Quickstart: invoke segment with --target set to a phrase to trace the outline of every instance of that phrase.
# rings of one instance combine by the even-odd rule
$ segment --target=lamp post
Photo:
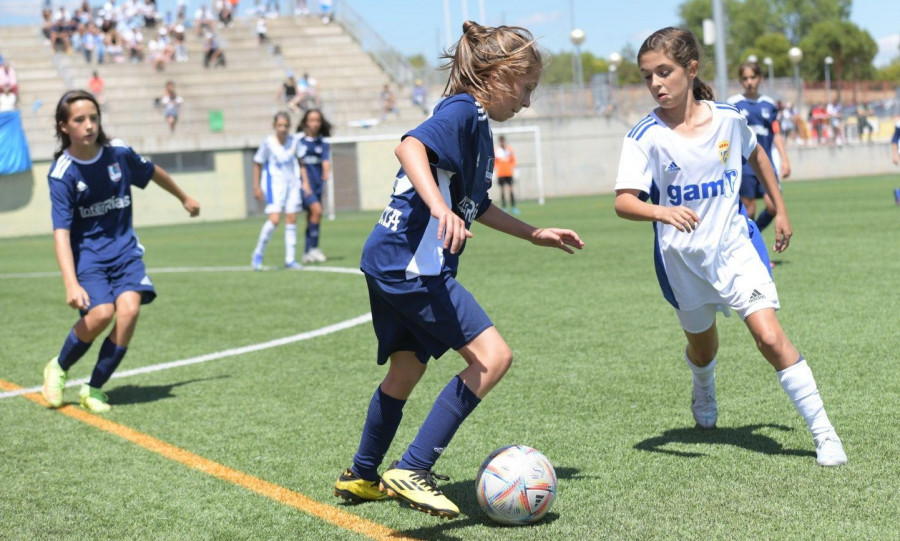
[[[581,53],[580,48],[581,44],[585,41],[586,37],[585,33],[582,29],[574,28],[570,33],[570,40],[574,46],[573,71],[573,77],[576,88],[580,89],[583,84],[583,73]]]
[[[793,47],[789,49],[788,54],[789,58],[793,64],[794,74],[794,82],[797,95],[796,101],[798,110],[802,110],[802,89],[799,71],[799,63],[803,57],[803,51],[797,47]]]
[[[824,60],[825,87],[826,91],[826,103],[831,103],[831,96],[830,98],[831,90],[831,66],[835,60],[830,56],[826,56]]]
[[[758,62],[758,58],[757,55],[753,54],[749,54],[751,55],[748,55],[747,60],[749,62],[756,63]]]
[[[768,85],[770,94],[774,94],[774,87],[773,64],[773,58],[766,56],[768,57],[764,57],[763,62],[768,68],[768,81],[769,81]]]
[[[570,39],[574,46],[573,69],[573,75],[576,98],[576,107],[579,112],[583,112],[584,102],[584,98],[583,94],[584,82],[583,69],[580,46],[586,39],[585,32],[581,29],[575,28],[570,31]]]
[[[609,55],[609,66],[610,102],[614,109],[617,108],[616,95],[618,92],[617,71],[623,60],[621,54],[614,52]]]

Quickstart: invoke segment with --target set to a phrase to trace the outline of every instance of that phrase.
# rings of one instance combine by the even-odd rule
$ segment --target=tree
[[[741,58],[745,59],[751,55],[756,55],[761,65],[763,59],[767,57],[771,58],[773,62],[773,72],[774,76],[785,76],[793,74],[793,67],[787,53],[791,46],[790,42],[784,34],[778,33],[768,33],[759,36],[754,42],[751,47],[743,51]],[[763,68],[763,72],[768,76],[766,72],[767,68]]]
[[[805,79],[824,80],[824,59],[828,56],[833,57],[833,79],[841,80],[871,79],[876,74],[872,62],[877,52],[877,44],[870,34],[853,23],[848,21],[827,20],[816,23],[810,28],[809,33],[801,40],[799,47],[805,52],[801,67]]]

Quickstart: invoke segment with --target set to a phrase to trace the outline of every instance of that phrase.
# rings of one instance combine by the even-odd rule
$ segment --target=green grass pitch
[[[385,502],[346,507],[331,494],[333,482],[355,451],[369,398],[385,371],[374,363],[374,335],[368,323],[316,338],[202,363],[111,380],[106,387],[115,409],[105,418],[226,466],[286,488],[411,537],[442,540],[621,539],[899,539],[900,436],[897,429],[900,248],[900,211],[891,198],[900,178],[883,176],[785,184],[784,192],[795,234],[788,252],[774,256],[783,327],[811,364],[830,416],[845,444],[849,465],[830,469],[816,467],[811,437],[739,318],[719,319],[721,345],[718,371],[719,429],[697,431],[689,410],[691,378],[680,356],[685,341],[674,314],[659,292],[652,265],[651,226],[616,218],[611,196],[552,199],[546,205],[522,204],[523,218],[536,225],[575,228],[587,246],[574,256],[534,246],[477,225],[461,262],[459,280],[475,294],[515,353],[514,367],[461,428],[435,469],[452,477],[441,486],[463,511],[459,519],[447,522]],[[0,400],[0,539],[365,539],[362,535],[188,467],[18,396]],[[119,372],[261,343],[326,327],[369,312],[363,277],[353,274],[248,270],[261,219],[138,230],[159,298],[142,310],[135,337]],[[55,355],[78,314],[66,306],[59,276],[15,277],[11,275],[57,271],[50,235],[0,240],[0,379],[25,387],[40,385],[42,366]],[[494,448],[515,443],[536,447],[556,465],[560,495],[546,520],[526,528],[491,524],[475,503],[474,480],[479,464]],[[434,361],[410,400],[388,460],[400,457],[443,385],[465,365],[453,352]],[[379,212],[344,213],[322,227],[322,245],[331,266],[357,268],[360,249]],[[152,269],[245,266],[246,271],[152,273]],[[70,378],[88,377],[96,357],[98,344],[70,371]],[[268,248],[266,263],[273,267],[283,259],[281,227]],[[78,389],[68,388],[66,401],[76,402]]]

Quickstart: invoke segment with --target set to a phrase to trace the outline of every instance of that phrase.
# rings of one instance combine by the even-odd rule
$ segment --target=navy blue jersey
[[[326,142],[320,137],[314,137],[304,136],[300,139],[297,150],[299,158],[306,172],[310,185],[310,189],[315,193],[321,193],[323,189],[323,182],[322,178],[323,170],[323,161],[330,161],[330,143]]]
[[[131,186],[144,188],[152,178],[155,170],[155,165],[118,141],[102,147],[97,156],[89,161],[81,161],[65,152],[51,164],[48,178],[52,208],[53,229],[69,229],[76,274],[91,268],[107,266],[142,252],[132,227],[132,206]]]
[[[493,171],[493,140],[486,110],[469,94],[458,94],[442,100],[435,108],[433,116],[403,136],[413,137],[425,145],[433,177],[446,203],[470,228],[473,221],[482,215],[492,203],[488,195]],[[446,272],[456,276],[460,252],[452,255],[437,238],[438,223],[401,168],[395,180],[391,200],[364,246],[361,262],[361,270],[384,281],[399,281],[421,276],[436,276]]]
[[[728,98],[728,103],[736,107],[746,119],[750,128],[756,135],[758,144],[764,149],[770,160],[772,160],[772,150],[775,133],[774,125],[777,120],[778,109],[774,101],[769,96],[761,95],[756,100],[748,99],[742,94],[737,94]],[[743,163],[743,175],[755,175],[752,167],[747,163]],[[773,170],[775,166],[773,161]]]

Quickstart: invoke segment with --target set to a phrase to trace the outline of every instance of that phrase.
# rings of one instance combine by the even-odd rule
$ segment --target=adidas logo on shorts
[[[749,302],[751,304],[761,301],[766,299],[766,296],[758,291],[759,290],[754,289],[750,297]]]

